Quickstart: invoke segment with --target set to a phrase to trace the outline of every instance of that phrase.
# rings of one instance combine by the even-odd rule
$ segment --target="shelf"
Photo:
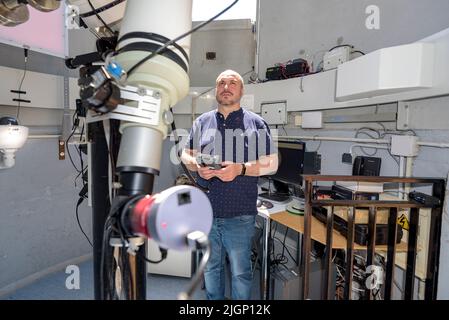
[[[389,201],[367,200],[312,200],[311,202],[312,206],[323,206],[346,207],[352,206],[357,207],[365,207],[388,208],[393,208],[397,207],[406,208],[431,208],[435,206],[426,205],[415,202],[407,201]]]
[[[282,224],[304,235],[304,216],[292,214],[286,211],[283,211],[278,213],[270,214],[270,219],[277,222]],[[326,226],[316,218],[312,216],[311,239],[312,239],[326,245]],[[347,242],[346,238],[340,233],[334,229],[333,234],[332,249],[347,249]],[[402,242],[397,244],[396,248],[396,252],[407,252],[407,242]],[[386,245],[376,245],[376,251],[388,251],[388,246]],[[361,250],[367,250],[367,245],[360,245],[354,242],[354,249]]]

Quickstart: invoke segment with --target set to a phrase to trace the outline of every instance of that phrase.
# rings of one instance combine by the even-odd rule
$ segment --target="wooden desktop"
[[[286,211],[282,211],[277,213],[271,213],[269,217],[272,221],[275,221],[304,235],[304,216],[290,213]],[[311,238],[323,244],[326,244],[326,225],[313,216],[312,221]],[[347,245],[346,237],[336,230],[334,230],[333,233],[332,249],[346,249]],[[407,252],[407,243],[401,241],[396,248],[397,252]],[[366,250],[367,246],[354,243],[354,249],[362,250]],[[376,249],[380,251],[387,251],[387,245],[376,245]],[[362,213],[367,210],[357,209],[356,215],[358,213]]]

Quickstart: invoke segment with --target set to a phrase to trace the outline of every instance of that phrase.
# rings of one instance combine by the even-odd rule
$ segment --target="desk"
[[[277,222],[282,224],[304,235],[304,216],[300,215],[295,215],[285,211],[277,213],[270,215],[270,219]],[[320,221],[316,218],[312,216],[312,228],[311,237],[312,239],[326,245],[326,226]],[[347,241],[345,237],[336,230],[333,231],[332,248],[335,249],[346,249],[347,245]],[[396,246],[396,251],[407,251],[407,244],[404,242],[402,242]],[[354,249],[359,250],[366,250],[368,246],[354,243]],[[376,249],[380,251],[387,251],[387,245],[376,245]]]
[[[296,215],[288,212],[284,210],[276,212],[264,210],[259,210],[259,214],[264,220],[262,251],[263,249],[262,272],[262,284],[261,288],[262,292],[262,299],[267,300],[269,292],[269,280],[270,276],[269,271],[269,239],[271,230],[271,221],[275,221],[304,235],[304,216],[300,215]],[[312,216],[311,239],[323,244],[326,245],[326,226],[316,218]],[[346,237],[340,234],[337,230],[333,230],[333,234],[332,249],[346,249],[347,245]],[[407,243],[402,242],[396,246],[396,252],[407,252]],[[367,250],[367,246],[361,245],[354,243],[354,250]],[[387,251],[387,245],[376,245],[376,249],[379,251]],[[281,208],[274,208],[275,210],[279,210]]]

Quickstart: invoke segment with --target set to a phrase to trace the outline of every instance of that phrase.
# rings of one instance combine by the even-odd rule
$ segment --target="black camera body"
[[[219,155],[215,155],[203,154],[200,153],[196,155],[196,160],[199,165],[203,167],[208,167],[215,170],[220,169],[222,168],[221,164],[220,157]]]

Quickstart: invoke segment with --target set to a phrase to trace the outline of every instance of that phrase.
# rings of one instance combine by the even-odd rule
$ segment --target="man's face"
[[[233,75],[222,75],[218,80],[216,86],[216,99],[219,104],[225,106],[229,106],[237,104],[240,100],[243,94],[243,90],[242,85],[238,78]]]

